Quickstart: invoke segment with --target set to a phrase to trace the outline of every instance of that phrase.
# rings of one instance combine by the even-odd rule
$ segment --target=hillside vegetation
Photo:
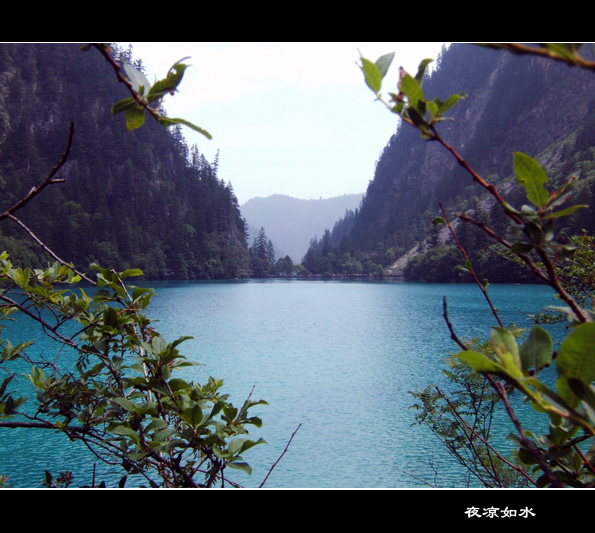
[[[124,120],[112,115],[111,108],[115,101],[114,91],[126,96],[124,87],[115,87],[105,62],[98,54],[82,53],[76,44],[4,44],[0,45],[0,211],[5,209],[23,196],[59,157],[66,144],[70,123],[74,122],[75,132],[72,153],[60,176],[67,182],[41,198],[35,209],[22,216],[26,224],[59,255],[84,268],[91,263],[109,264],[120,270],[133,267],[142,269],[147,278],[206,279],[235,277],[248,260],[245,227],[233,189],[218,176],[218,161],[208,162],[195,146],[187,146],[179,126],[165,129],[153,121],[133,132],[127,131]],[[8,250],[16,263],[44,265],[48,260],[17,226],[5,223],[0,230],[0,249]],[[131,51],[113,47],[114,55],[142,69],[142,61],[132,59]]]
[[[507,182],[512,179],[512,152],[516,150],[529,154],[543,165],[554,184],[558,185],[572,173],[582,177],[574,195],[576,203],[591,204],[595,186],[595,80],[590,73],[538,57],[519,57],[469,44],[453,44],[439,55],[436,70],[423,82],[427,98],[462,91],[468,96],[452,110],[453,121],[442,124],[443,135],[480,174],[485,174],[492,183],[507,190]],[[328,267],[328,253],[335,257],[342,248],[362,264],[389,266],[409,252],[428,252],[423,256],[418,256],[405,272],[409,278],[430,281],[458,281],[463,279],[457,268],[457,251],[441,239],[432,221],[441,214],[438,202],[442,202],[449,214],[470,211],[478,219],[488,222],[499,231],[507,231],[508,221],[477,190],[454,159],[434,144],[420,142],[418,132],[411,128],[400,127],[389,140],[377,162],[374,177],[367,190],[360,209],[341,220],[324,241],[315,242],[308,252],[310,269],[316,272]],[[519,273],[510,268],[510,263],[493,253],[481,230],[458,225],[459,237],[467,249],[476,251],[473,260],[478,272],[492,281],[518,280]],[[566,221],[562,231],[569,236],[584,230],[591,232],[595,229],[595,222],[589,212],[580,211]]]

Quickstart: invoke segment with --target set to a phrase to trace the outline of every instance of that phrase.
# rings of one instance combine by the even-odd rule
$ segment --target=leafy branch
[[[484,286],[475,275],[474,280],[484,294],[499,325],[492,330],[490,338],[491,352],[471,350],[458,339],[446,314],[446,301],[444,312],[451,336],[463,350],[455,357],[477,373],[486,377],[498,395],[517,431],[516,442],[520,445],[519,457],[526,465],[534,465],[543,475],[536,483],[540,486],[592,486],[594,469],[590,461],[591,453],[587,457],[576,447],[580,441],[595,434],[595,312],[582,307],[566,289],[558,274],[555,262],[572,257],[574,247],[554,242],[554,225],[557,220],[587,206],[579,205],[566,206],[576,179],[572,178],[556,190],[550,191],[545,187],[549,180],[542,167],[530,156],[518,152],[514,154],[514,168],[517,184],[524,189],[528,203],[517,209],[505,201],[495,186],[484,180],[458,152],[441,137],[437,130],[438,123],[450,119],[444,114],[464,97],[464,93],[452,95],[446,99],[426,99],[422,86],[429,60],[422,61],[416,76],[411,76],[401,68],[397,92],[388,92],[388,99],[381,95],[382,83],[395,54],[386,54],[374,62],[361,58],[361,67],[366,84],[389,110],[420,131],[422,138],[442,145],[479,185],[493,197],[513,223],[525,235],[526,241],[510,243],[486,225],[463,214],[459,218],[478,226],[522,261],[533,273],[552,287],[558,296],[568,306],[564,310],[571,320],[573,328],[554,355],[552,338],[543,328],[535,326],[526,340],[519,346],[512,332],[503,327],[491,304]],[[504,383],[520,391],[540,413],[544,413],[550,418],[551,434],[540,438],[523,429],[510,403]],[[594,68],[577,54],[581,46],[555,43],[536,47],[512,44],[497,46],[518,53],[531,53],[555,59],[583,68]],[[537,372],[555,361],[558,377],[554,390],[538,379]],[[464,250],[459,244],[468,272],[474,272]],[[443,208],[444,221],[454,235]],[[583,429],[584,436],[577,439],[574,434]],[[541,265],[531,258],[532,253],[538,257]]]
[[[498,49],[502,49],[517,55],[529,55],[542,57],[562,62],[569,65],[595,71],[595,61],[588,60],[578,53],[585,43],[540,43],[533,45],[518,43],[483,43],[483,46]]]
[[[165,78],[152,84],[146,78],[143,73],[128,63],[119,64],[110,54],[110,46],[105,43],[91,43],[83,47],[83,51],[93,47],[97,49],[115,71],[118,81],[126,86],[132,96],[116,103],[112,108],[112,113],[116,114],[121,113],[125,115],[127,128],[131,131],[142,126],[145,121],[146,112],[160,124],[165,127],[176,125],[184,125],[203,135],[209,139],[213,138],[208,131],[182,118],[172,118],[159,113],[159,105],[164,96],[175,94],[188,66],[183,61],[189,58],[184,58],[172,65]]]
[[[265,440],[248,438],[248,426],[260,427],[263,421],[249,412],[257,405],[267,405],[264,400],[253,401],[249,395],[239,409],[220,390],[224,382],[211,377],[203,386],[175,376],[175,371],[196,364],[185,360],[178,347],[190,337],[182,337],[169,343],[161,336],[145,313],[154,294],[152,290],[128,284],[128,278],[143,275],[137,268],[121,272],[95,265],[96,281],[81,273],[60,258],[17,218],[16,214],[50,185],[65,182],[58,176],[71,151],[74,129],[72,124],[66,149],[58,162],[43,180],[25,196],[0,215],[0,220],[11,220],[19,224],[56,262],[44,269],[21,268],[14,265],[6,252],[0,253],[0,333],[3,328],[2,321],[16,314],[26,316],[36,322],[40,332],[55,343],[56,355],[53,361],[35,361],[26,353],[33,341],[12,345],[9,340],[0,338],[0,369],[10,374],[0,385],[0,428],[37,428],[62,431],[71,440],[81,440],[98,459],[110,465],[120,464],[125,472],[118,486],[124,486],[129,475],[141,475],[152,486],[177,487],[209,487],[234,483],[227,478],[228,468],[251,473],[251,466],[242,459],[244,453]],[[187,65],[176,63],[166,78],[147,89],[127,66],[122,67],[133,80],[129,82],[110,56],[106,45],[94,44],[118,73],[118,77],[131,91],[131,99],[116,105],[116,112],[125,112],[130,130],[142,126],[146,111],[163,125],[190,124],[182,120],[165,118],[150,106],[177,89]],[[22,409],[27,398],[16,397],[9,387],[16,374],[8,371],[8,364],[19,359],[32,365],[27,378],[36,392],[35,409]],[[75,351],[77,361],[62,366],[57,359],[65,347]],[[95,288],[89,295],[83,287],[71,288],[82,279]],[[71,484],[71,476],[66,472],[57,483]],[[49,471],[45,476],[48,487],[56,485]]]

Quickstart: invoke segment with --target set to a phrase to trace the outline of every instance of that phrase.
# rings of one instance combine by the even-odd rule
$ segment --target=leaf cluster
[[[438,123],[447,119],[445,115],[459,100],[466,97],[466,93],[453,94],[445,100],[438,98],[427,100],[422,89],[422,85],[428,67],[432,59],[422,60],[414,77],[401,68],[398,86],[398,92],[388,92],[389,99],[384,101],[381,95],[382,82],[386,75],[394,58],[394,53],[382,55],[375,63],[361,56],[361,67],[366,84],[376,95],[377,99],[384,103],[392,112],[398,115],[405,121],[418,128],[424,138],[433,138],[433,127]]]
[[[63,261],[14,215],[41,191],[36,187],[1,216],[19,223],[31,237],[57,260],[43,269],[14,265],[7,252],[0,253],[0,333],[5,322],[15,317],[32,320],[40,333],[53,342],[55,353],[51,360],[30,353],[36,339],[15,345],[0,336],[0,369],[9,375],[0,384],[0,428],[38,428],[63,432],[71,441],[81,441],[103,462],[122,465],[124,473],[118,486],[124,486],[129,476],[142,476],[151,487],[209,487],[234,483],[226,478],[227,467],[251,473],[251,468],[242,457],[245,452],[264,441],[249,438],[248,426],[261,427],[261,419],[251,414],[253,408],[267,402],[251,400],[251,394],[238,409],[221,390],[224,381],[211,377],[202,385],[187,380],[184,368],[196,365],[181,354],[179,346],[191,337],[181,337],[171,342],[163,338],[146,314],[155,291],[130,284],[128,279],[142,277],[143,271],[135,268],[118,271],[92,264],[96,279],[81,274],[73,265]],[[187,65],[177,62],[165,79],[150,86],[140,71],[127,65],[123,68],[130,79],[121,78],[131,87],[132,98],[117,103],[113,112],[125,112],[129,130],[143,126],[146,111],[165,126],[190,123],[161,116],[151,107],[165,95],[176,91]],[[35,402],[19,396],[9,388],[16,373],[9,365],[27,363],[31,369],[26,375],[35,392]],[[70,486],[74,480],[67,471],[56,478],[47,471],[44,483],[48,486]],[[73,135],[72,127],[68,147],[59,163],[43,182],[43,186],[64,181],[53,178],[68,158]],[[109,47],[97,43],[96,48],[120,71],[109,55]],[[88,285],[78,286],[83,279]]]
[[[361,67],[366,84],[389,109],[421,132],[422,137],[439,143],[448,151],[476,182],[489,192],[526,238],[523,242],[510,243],[494,230],[466,215],[460,218],[479,227],[528,267],[536,276],[550,285],[567,307],[560,309],[568,315],[572,329],[555,353],[553,340],[546,330],[536,325],[520,346],[511,331],[503,327],[495,309],[494,314],[500,325],[490,332],[491,351],[477,351],[463,345],[451,329],[451,333],[464,350],[455,357],[479,375],[486,378],[507,408],[507,412],[517,428],[518,434],[512,437],[519,446],[519,460],[540,474],[535,484],[539,486],[595,486],[595,469],[592,463],[594,449],[583,450],[579,444],[595,435],[595,313],[581,306],[565,288],[558,275],[557,263],[571,257],[575,251],[575,246],[555,243],[555,220],[572,215],[585,204],[566,206],[576,179],[572,178],[552,192],[547,189],[548,178],[540,164],[530,156],[519,152],[514,153],[514,169],[518,185],[523,189],[526,202],[520,209],[514,208],[503,199],[496,187],[484,180],[455,149],[446,143],[436,130],[436,124],[445,119],[444,113],[462,98],[460,93],[443,100],[426,100],[421,86],[429,60],[423,60],[415,78],[401,70],[397,93],[389,93],[390,99],[386,102],[380,94],[382,81],[392,60],[392,54],[387,54],[374,63],[363,58]],[[519,391],[530,403],[536,412],[548,416],[551,432],[541,438],[523,429],[508,401],[508,395],[503,383]],[[520,53],[534,53],[582,67],[587,66],[579,54],[580,45],[554,43],[535,47],[507,45],[501,47]],[[553,389],[538,377],[540,370],[555,363],[558,378]],[[431,418],[434,429],[451,449],[453,440]],[[473,266],[462,246],[457,243],[465,258],[465,270],[473,275]],[[448,403],[452,414],[466,411],[465,404]],[[424,404],[421,417],[428,416],[436,401]],[[474,278],[490,304],[486,283]],[[453,438],[467,434],[457,426]],[[475,425],[481,418],[477,411],[473,416]],[[465,447],[473,448],[472,439],[465,442]],[[538,256],[539,265],[530,255]],[[468,388],[466,398],[473,397]],[[470,468],[475,469],[475,458]],[[468,384],[474,379],[468,376]]]
[[[182,62],[189,58],[183,58],[172,65],[165,78],[152,84],[148,81],[143,72],[127,62],[123,62],[122,66],[118,65],[109,54],[110,50],[109,46],[104,43],[98,43],[94,45],[104,56],[114,68],[120,81],[124,82],[129,89],[132,96],[119,101],[111,107],[114,114],[124,113],[126,120],[126,125],[129,130],[134,130],[142,126],[145,122],[146,112],[150,115],[160,124],[165,127],[176,125],[184,125],[202,134],[208,139],[212,138],[209,132],[182,118],[171,118],[158,111],[164,95],[174,95],[177,91],[188,65]],[[91,45],[86,45],[82,50],[88,50]]]
[[[448,360],[448,367],[443,371],[448,380],[448,392],[434,385],[429,386],[420,392],[411,392],[418,402],[411,407],[416,411],[416,424],[427,426],[444,446],[453,459],[467,469],[471,477],[486,487],[526,487],[529,483],[514,457],[504,457],[490,444],[496,422],[495,418],[502,401],[485,376],[475,372],[467,365],[451,355]],[[495,353],[490,343],[476,339],[469,341],[475,350],[490,357]],[[516,338],[521,332],[517,330],[511,330]]]
[[[183,368],[196,365],[180,354],[179,347],[189,336],[168,343],[153,327],[145,312],[154,294],[152,290],[124,284],[128,278],[142,275],[142,271],[131,269],[120,273],[94,265],[97,275],[97,289],[91,293],[83,289],[62,289],[57,284],[74,284],[78,277],[61,264],[35,271],[13,267],[5,253],[1,260],[3,288],[0,299],[14,304],[13,308],[34,318],[61,345],[75,350],[77,357],[74,365],[49,365],[41,361],[34,363],[27,377],[36,391],[37,407],[34,415],[27,415],[18,409],[26,400],[14,397],[6,390],[11,378],[6,379],[0,387],[0,417],[26,416],[42,426],[57,428],[76,440],[82,440],[106,461],[119,461],[128,474],[143,475],[151,486],[209,486],[225,482],[224,471],[227,467],[252,471],[241,455],[264,440],[247,439],[247,426],[261,427],[262,421],[248,412],[265,401],[246,400],[240,409],[235,407],[221,391],[223,381],[212,378],[203,386],[175,375]],[[5,341],[3,362],[24,357],[25,344],[13,347]]]
[[[548,332],[536,325],[526,340],[519,346],[510,331],[497,327],[492,331],[491,340],[495,356],[490,357],[475,351],[469,350],[458,353],[455,357],[479,374],[497,376],[518,390],[526,397],[537,412],[546,414],[550,420],[551,435],[539,437],[530,432],[526,433],[538,446],[539,451],[559,479],[570,486],[592,486],[595,481],[594,474],[590,465],[595,450],[591,449],[584,453],[576,446],[587,438],[595,436],[595,356],[595,323],[588,322],[576,326],[564,340],[554,355],[553,342]],[[554,388],[548,387],[537,375],[539,370],[554,363],[558,377]],[[537,465],[537,469],[541,468],[534,455],[523,441],[517,437],[511,436],[520,445],[519,458],[528,465]],[[546,485],[551,481],[543,475],[538,484]],[[582,428],[583,436],[577,435]]]

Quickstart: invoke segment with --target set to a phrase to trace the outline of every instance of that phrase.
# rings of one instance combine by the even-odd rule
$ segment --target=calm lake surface
[[[257,406],[252,413],[263,418],[263,427],[252,434],[268,442],[249,450],[243,457],[254,467],[252,476],[230,475],[245,487],[258,487],[285,448],[294,431],[300,426],[287,452],[268,478],[266,488],[363,488],[466,487],[464,474],[427,429],[413,425],[415,413],[410,407],[415,401],[408,391],[418,391],[432,383],[445,385],[442,373],[448,353],[458,351],[443,320],[442,298],[447,297],[450,320],[460,337],[487,337],[494,321],[479,290],[473,285],[442,285],[409,283],[278,280],[242,280],[229,282],[162,282],[150,284],[158,291],[148,314],[158,322],[157,328],[168,341],[188,334],[195,339],[181,344],[181,353],[203,365],[189,370],[187,378],[204,383],[210,375],[224,380],[224,389],[239,407],[254,388],[252,399],[265,399],[269,406]],[[91,483],[88,472],[94,460],[82,447],[73,447],[62,435],[3,429],[0,433],[0,472],[9,476],[12,487],[38,486],[47,468],[55,475],[78,462],[82,473],[75,473],[79,485]],[[490,294],[505,324],[531,325],[523,313],[534,313],[554,303],[551,288],[531,285],[491,285]],[[98,464],[98,474],[109,476],[110,470]],[[503,436],[513,429],[503,426]]]

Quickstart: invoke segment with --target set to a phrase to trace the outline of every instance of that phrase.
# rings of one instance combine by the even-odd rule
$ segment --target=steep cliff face
[[[111,69],[98,53],[81,51],[77,44],[0,44],[0,209],[6,209],[41,180],[58,160],[66,145],[70,123],[74,122],[75,134],[72,152],[61,174],[67,181],[36,198],[35,204],[23,212],[24,221],[59,255],[85,269],[92,260],[119,269],[134,267],[143,269],[148,277],[205,278],[235,277],[247,257],[244,224],[232,188],[218,177],[216,169],[193,147],[187,146],[180,129],[165,129],[152,121],[134,132],[127,131],[123,117],[111,115],[111,106],[126,95],[124,88],[116,83]],[[0,248],[7,249],[15,259],[30,262],[34,260],[45,262],[18,229],[4,223],[0,229]]]
[[[467,44],[454,44],[440,57],[438,68],[424,84],[426,96],[445,99],[452,93],[466,92],[467,97],[456,105],[449,114],[453,120],[441,124],[439,130],[446,141],[457,149],[479,173],[495,183],[500,183],[512,174],[512,155],[514,151],[524,152],[536,158],[549,168],[568,160],[575,149],[577,136],[585,136],[586,123],[592,111],[595,92],[595,76],[591,73],[542,59],[516,56]],[[427,238],[440,201],[449,206],[462,206],[473,196],[481,193],[451,155],[438,145],[421,140],[417,131],[403,124],[389,141],[377,163],[374,178],[367,191],[352,236],[362,251],[392,246],[404,253],[421,240]]]

